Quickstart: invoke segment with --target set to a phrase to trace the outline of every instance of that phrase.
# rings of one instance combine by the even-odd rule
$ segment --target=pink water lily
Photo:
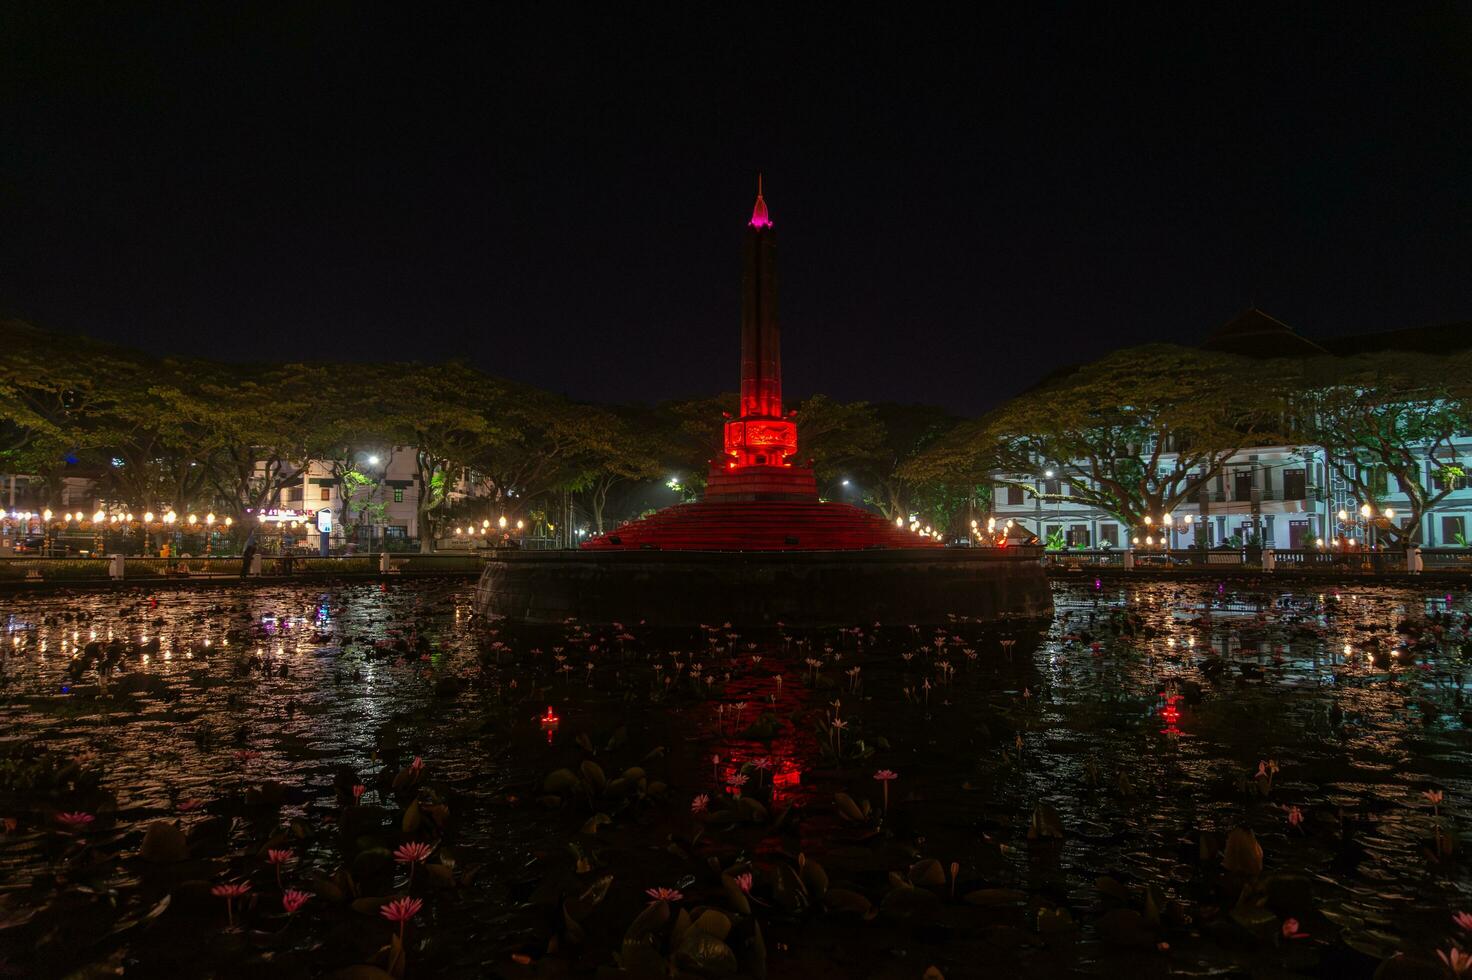
[[[645,893],[651,898],[651,904],[662,901],[669,902],[677,902],[683,899],[683,893],[676,889],[664,887],[647,888]]]
[[[691,810],[692,814],[698,814],[706,812],[709,806],[710,798],[707,794],[699,794],[692,799],[691,804]]]
[[[406,897],[393,900],[380,908],[380,915],[392,922],[396,922],[399,926],[399,937],[402,944],[405,926],[422,909],[423,901],[417,898]]]
[[[735,876],[735,880],[738,886],[743,893],[749,894],[753,883],[753,875],[748,872]]]
[[[414,871],[417,864],[425,861],[433,851],[430,845],[420,842],[409,842],[401,846],[392,853],[398,863],[409,865],[409,881],[412,886]]]
[[[80,832],[88,828],[95,820],[94,815],[85,812],[76,811],[56,813],[56,820],[69,830],[73,832]]]
[[[283,907],[288,914],[295,914],[312,897],[311,893],[293,889],[289,889],[283,892],[282,901]]]
[[[240,882],[216,885],[211,890],[211,894],[225,899],[227,904],[227,915],[228,925],[233,928],[233,903],[236,898],[243,897],[251,891],[250,883]]]
[[[1287,814],[1287,818],[1290,828],[1300,828],[1304,818],[1301,809],[1297,806],[1285,806],[1284,808]]]
[[[883,791],[883,804],[886,811],[888,807],[888,782],[892,781],[898,778],[898,774],[892,770],[882,769],[875,772],[873,777],[876,781],[880,781]]]
[[[1281,930],[1282,934],[1285,939],[1294,940],[1308,938],[1308,934],[1300,930],[1300,922],[1295,918],[1289,918],[1284,921]]]
[[[275,869],[278,887],[282,887],[281,870],[282,866],[290,863],[295,860],[294,852],[289,849],[267,849],[267,860]]]
[[[1453,917],[1454,924],[1464,931],[1468,932],[1472,932],[1472,914],[1465,911],[1459,911]]]
[[[352,787],[352,794],[355,805],[360,802],[361,798],[366,791],[367,787],[362,784],[357,784]]]
[[[1472,955],[1454,946],[1445,951],[1438,951],[1438,956],[1456,978],[1464,976],[1472,969]]]

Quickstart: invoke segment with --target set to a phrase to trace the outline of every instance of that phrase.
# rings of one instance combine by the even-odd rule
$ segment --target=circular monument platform
[[[583,550],[538,552],[496,551],[487,561],[476,592],[479,611],[525,623],[558,623],[570,617],[587,622],[625,622],[667,627],[730,623],[745,626],[784,624],[798,628],[869,624],[936,624],[963,617],[973,621],[1044,617],[1052,612],[1050,586],[1033,549],[868,549],[864,550],[741,552]]]

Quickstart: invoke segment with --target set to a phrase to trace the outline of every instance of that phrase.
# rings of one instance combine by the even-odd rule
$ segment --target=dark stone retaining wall
[[[585,621],[672,626],[712,624],[823,626],[881,623],[945,623],[952,614],[986,622],[1010,617],[1041,618],[1052,614],[1050,586],[1036,557],[1004,557],[995,552],[964,548],[819,552],[513,552],[489,558],[477,591],[477,608],[518,622],[553,623],[572,617]]]

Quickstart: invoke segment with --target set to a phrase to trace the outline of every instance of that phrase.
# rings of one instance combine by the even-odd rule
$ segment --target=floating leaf
[[[722,941],[697,928],[692,928],[686,935],[675,953],[676,962],[693,970],[708,975],[722,976],[736,973],[738,966],[734,952]]]
[[[800,877],[807,893],[816,899],[821,900],[828,889],[829,880],[825,871],[818,862],[811,860],[804,860],[802,864]]]
[[[612,824],[612,819],[606,814],[600,813],[596,813],[585,822],[580,832],[584,834],[596,834],[600,826]]]
[[[1263,852],[1253,833],[1249,828],[1240,826],[1233,829],[1228,835],[1222,861],[1225,870],[1254,877],[1261,873],[1263,865]]]
[[[569,769],[563,768],[549,773],[543,782],[543,792],[547,794],[559,794],[563,795],[578,789],[581,785],[578,776]]]
[[[184,833],[175,825],[166,821],[155,821],[149,825],[140,848],[140,856],[145,860],[157,863],[172,863],[181,861],[188,857],[188,848]]]
[[[1064,831],[1060,817],[1052,807],[1046,804],[1038,803],[1033,809],[1027,836],[1031,840],[1047,838],[1064,838]]]
[[[597,763],[591,760],[585,760],[581,763],[580,770],[583,777],[596,793],[601,794],[607,786],[607,780],[603,770]]]
[[[714,909],[705,909],[693,922],[692,927],[702,931],[715,938],[724,942],[729,935],[732,927],[732,921],[723,913]]]
[[[830,888],[823,897],[823,902],[830,911],[844,913],[855,913],[867,917],[873,912],[873,904],[869,899],[860,893],[851,890],[839,888]]]
[[[862,822],[866,820],[868,814],[859,807],[849,795],[839,791],[834,798],[839,814],[843,819],[855,822]]]
[[[947,882],[945,870],[936,859],[931,858],[922,860],[916,863],[909,869],[908,876],[909,882],[917,886],[939,888],[945,888]]]
[[[991,907],[1021,903],[1026,897],[1025,893],[1017,890],[1000,888],[986,888],[967,893],[964,897],[964,901],[968,904],[981,907]]]

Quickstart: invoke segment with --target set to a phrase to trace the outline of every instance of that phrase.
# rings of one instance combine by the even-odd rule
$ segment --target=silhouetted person
[[[255,541],[251,540],[247,544],[242,554],[241,579],[246,578],[249,574],[252,562],[257,549]]]

